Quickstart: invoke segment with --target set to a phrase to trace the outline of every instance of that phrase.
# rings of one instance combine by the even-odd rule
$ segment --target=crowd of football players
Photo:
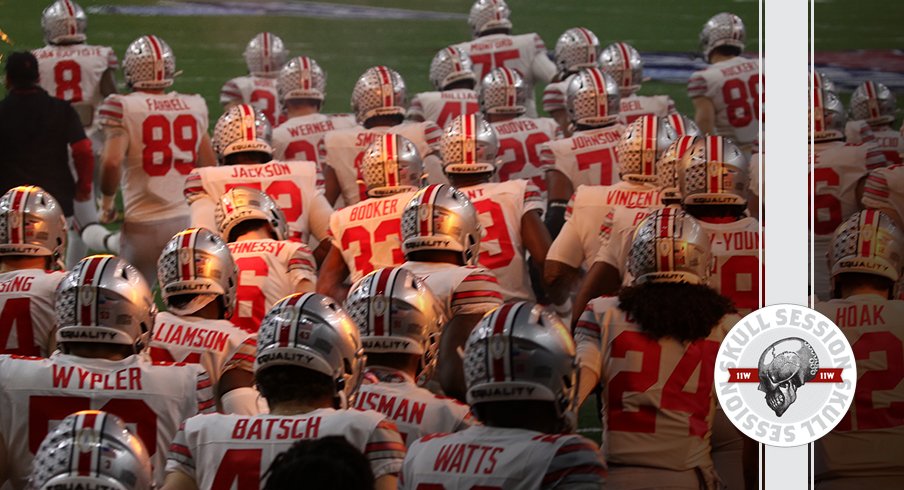
[[[578,27],[561,34],[551,55],[537,34],[511,35],[510,11],[503,0],[477,0],[468,16],[475,39],[439,49],[428,72],[435,90],[407,98],[403,77],[387,66],[372,66],[360,76],[351,95],[352,114],[323,114],[327,75],[311,56],[290,57],[280,38],[266,31],[252,38],[244,54],[250,74],[226,82],[219,96],[225,110],[210,134],[204,98],[168,91],[177,73],[174,53],[162,38],[145,34],[128,46],[121,65],[129,93],[109,93],[118,58],[110,48],[86,45],[84,11],[71,0],[57,0],[43,12],[46,46],[36,50],[43,88],[77,106],[98,153],[99,209],[76,208],[77,223],[122,223],[117,235],[69,233],[59,203],[43,189],[23,184],[0,197],[0,431],[0,480],[13,488],[221,489],[284,488],[347,478],[362,471],[375,489],[528,488],[742,488],[756,479],[756,453],[714,403],[713,368],[719,344],[739,318],[762,304],[762,242],[759,138],[762,116],[759,63],[743,55],[746,30],[740,17],[722,12],[705,23],[699,39],[706,67],[687,82],[695,117],[678,114],[670,97],[637,95],[643,80],[641,54],[623,41],[602,48],[593,31]],[[903,335],[893,328],[904,309],[893,297],[900,277],[904,196],[901,135],[893,129],[895,98],[882,84],[866,81],[852,94],[850,123],[830,80],[813,74],[815,293],[821,310],[842,327],[854,347],[862,377],[850,415],[817,448],[817,475],[824,488],[901,488]],[[596,442],[576,433],[579,407],[599,403],[602,438]],[[319,454],[344,454],[333,437],[364,459],[340,456],[311,465]],[[533,89],[545,86],[541,103],[549,118],[537,117]],[[83,257],[86,245],[115,254]],[[323,439],[319,450],[302,444]]]

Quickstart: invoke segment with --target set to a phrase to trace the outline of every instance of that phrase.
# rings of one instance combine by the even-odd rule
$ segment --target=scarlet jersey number
[[[885,429],[904,425],[904,400],[899,396],[895,396],[893,391],[904,379],[904,351],[901,340],[890,332],[865,332],[852,346],[857,361],[866,360],[877,354],[885,359],[886,368],[882,370],[868,370],[858,379],[854,399],[854,410],[849,411],[838,425],[836,429],[847,431],[853,428],[855,422],[857,430]],[[884,400],[878,403],[874,402],[874,394],[878,390],[888,395],[875,396]]]
[[[757,256],[732,256],[723,263],[719,272],[720,280],[719,293],[731,299],[737,309],[745,313],[751,312],[759,307],[759,276],[760,262]],[[749,288],[742,288],[740,284],[749,284]],[[749,279],[741,282],[742,278]]]
[[[0,353],[28,356],[40,356],[40,350],[35,341],[30,306],[30,298],[7,298],[0,314]],[[14,327],[16,332],[17,344],[15,348],[7,349],[10,337]]]
[[[519,54],[518,50],[504,50],[496,52],[477,54],[472,53],[470,56],[475,70],[479,67],[481,79],[486,76],[489,72],[498,67],[504,67],[507,60],[515,60],[519,58]]]
[[[165,175],[174,167],[179,174],[186,175],[193,169],[197,156],[198,128],[194,117],[187,114],[178,115],[172,122],[165,116],[160,114],[154,114],[147,117],[142,124],[142,156],[143,170],[151,177]],[[186,160],[174,158],[172,144],[178,149],[190,154],[190,158]]]
[[[82,74],[80,65],[75,60],[62,60],[54,65],[54,82],[56,86],[56,98],[68,101],[72,103],[80,102],[84,99],[81,86]]]
[[[400,220],[389,220],[381,223],[376,228],[372,236],[364,226],[356,226],[347,228],[343,231],[341,239],[342,248],[348,250],[353,242],[359,244],[359,253],[354,259],[355,269],[363,275],[368,274],[374,270],[373,259],[373,245],[384,242],[390,237],[396,237],[400,243]],[[392,262],[399,265],[405,261],[400,246],[392,247]]]
[[[814,193],[814,229],[817,235],[831,235],[837,227],[842,222],[842,204],[838,197],[830,192],[832,187],[837,190],[840,183],[840,178],[837,172],[831,168],[822,167],[814,169],[814,184],[818,187],[823,183],[823,191]]]
[[[505,182],[511,179],[513,174],[521,172],[526,165],[541,166],[541,160],[538,146],[551,140],[545,133],[539,132],[528,135],[523,144],[518,138],[500,138],[499,143],[499,159],[503,162],[498,170],[499,182]],[[545,191],[545,179],[542,175],[531,179],[533,183]]]
[[[314,145],[307,141],[303,140],[295,141],[288,144],[285,151],[285,160],[302,160],[315,162],[318,161],[318,152]]]
[[[612,171],[614,163],[616,159],[615,150],[611,148],[605,148],[575,155],[579,171],[591,170],[591,175],[597,174],[595,167],[599,166],[599,174],[600,176],[599,185],[612,185]]]
[[[267,262],[261,257],[241,257],[236,260],[236,267],[239,272],[238,282],[236,290],[236,303],[235,312],[231,320],[237,326],[250,333],[257,333],[265,313],[266,297],[259,286],[243,281],[247,274],[264,281],[270,272]],[[250,305],[250,316],[243,316],[239,314],[243,305]]]
[[[279,205],[285,216],[287,222],[291,223],[296,221],[301,217],[303,210],[301,192],[296,183],[289,180],[276,180],[269,183],[265,189],[262,188],[262,182],[228,183],[224,185],[225,191],[229,190],[236,187],[246,187],[255,189],[264,192],[272,198]],[[288,197],[289,205],[284,205],[284,199],[281,203],[282,196]]]
[[[210,490],[232,490],[234,482],[237,489],[258,489],[261,484],[260,475],[261,471],[262,449],[230,449],[226,451],[217,470]]]
[[[175,363],[177,362],[191,364],[201,364],[201,354],[197,352],[190,353],[182,359],[175,359],[171,352],[164,348],[151,346],[150,349],[151,358],[153,362],[160,362]]]
[[[275,116],[276,101],[273,93],[266,90],[253,90],[250,96],[250,103],[264,114],[271,126],[275,126],[276,121]]]
[[[486,234],[481,240],[482,244],[479,260],[480,264],[490,269],[497,269],[506,267],[511,263],[515,255],[513,243],[508,231],[503,210],[499,204],[489,199],[486,199],[472,203],[479,215],[489,215],[490,224],[484,226]],[[498,248],[497,252],[491,252],[485,244],[495,243]]]
[[[440,128],[444,128],[447,122],[452,119],[462,115],[462,109],[463,103],[459,102],[445,102],[437,119],[436,123]],[[467,102],[463,104],[465,105],[464,115],[469,115],[479,112],[479,106],[477,102]]]
[[[755,74],[748,78],[746,83],[739,79],[731,79],[726,81],[722,88],[722,95],[727,107],[726,107],[729,123],[734,127],[739,128],[748,126],[759,112],[759,74]]]

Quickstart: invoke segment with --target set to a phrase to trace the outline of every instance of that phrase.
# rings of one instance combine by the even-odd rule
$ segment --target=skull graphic
[[[796,401],[798,388],[814,378],[819,368],[819,360],[813,347],[803,339],[791,337],[773,343],[761,354],[758,367],[760,383],[758,389],[766,393],[765,399],[767,404],[779,418]]]

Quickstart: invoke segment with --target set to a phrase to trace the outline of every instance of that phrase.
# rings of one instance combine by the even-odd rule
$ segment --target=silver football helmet
[[[716,48],[722,46],[731,46],[743,51],[745,46],[746,34],[744,24],[741,18],[734,14],[724,12],[715,15],[704,24],[699,36],[699,42],[701,51],[705,60],[708,62],[712,51]]]
[[[405,116],[406,90],[405,82],[399,73],[383,65],[368,68],[359,78],[354,86],[351,101],[352,109],[355,113],[357,122],[361,124],[374,116]]]
[[[685,205],[745,205],[747,201],[749,174],[747,158],[730,139],[719,136],[707,136],[700,139],[685,153],[679,166],[679,181]]]
[[[476,265],[478,258],[482,231],[475,208],[465,195],[453,187],[443,184],[435,184],[424,188],[417,192],[405,207],[402,217],[402,252],[407,255],[417,251],[444,250],[461,252],[464,265]]]
[[[661,189],[660,195],[663,202],[681,202],[680,181],[680,174],[679,170],[682,159],[685,153],[697,142],[700,137],[695,135],[691,136],[680,136],[665,150],[656,163],[656,174],[658,178],[658,184]]]
[[[154,35],[146,35],[135,40],[127,47],[123,60],[123,72],[128,85],[135,89],[161,90],[171,86],[176,75],[176,66],[175,57],[169,45],[162,39]]]
[[[895,94],[882,83],[867,80],[859,85],[851,95],[850,104],[850,115],[852,120],[864,120],[871,125],[878,126],[890,124],[894,122],[897,110]]]
[[[157,274],[162,296],[168,310],[178,315],[192,315],[217,298],[221,298],[226,317],[231,317],[236,298],[237,276],[236,267],[232,256],[226,244],[220,236],[204,228],[189,228],[177,234],[165,245],[157,263]],[[183,305],[176,305],[171,300],[174,296],[193,295],[194,299]]]
[[[628,259],[628,269],[634,278],[634,285],[648,282],[706,284],[709,274],[712,260],[708,235],[696,220],[683,211],[668,206],[652,213],[640,223],[634,233]]]
[[[50,44],[69,44],[82,43],[86,41],[87,17],[82,7],[72,0],[56,0],[42,11],[41,24],[45,41]]]
[[[554,55],[555,63],[558,69],[559,78],[563,79],[569,75],[583,69],[597,66],[600,52],[600,44],[596,35],[588,29],[581,27],[567,29],[558,39],[555,48]]]
[[[262,220],[268,223],[276,240],[285,240],[288,236],[288,226],[283,212],[271,197],[262,191],[246,187],[236,187],[229,190],[222,195],[215,209],[215,218],[219,233],[224,240],[229,241],[230,235],[234,227],[243,222],[250,220]]]
[[[510,18],[511,11],[504,0],[477,0],[471,7],[468,19],[468,23],[472,30],[474,37],[478,37],[487,31],[495,29],[511,29],[512,25]]]
[[[566,109],[571,121],[576,124],[594,127],[599,127],[611,125],[617,121],[621,99],[618,85],[613,78],[597,68],[590,68],[582,70],[571,78],[566,91]]]
[[[526,112],[526,103],[528,95],[528,89],[521,74],[516,70],[503,67],[499,67],[491,71],[484,77],[478,90],[478,95],[482,112],[486,114],[506,114],[521,115]]]
[[[498,140],[495,130],[478,114],[471,114],[456,117],[447,123],[440,142],[440,152],[443,163],[443,169],[446,174],[467,174],[495,172],[498,149]]]
[[[218,120],[215,126],[211,143],[221,162],[227,156],[237,153],[259,152],[272,156],[273,151],[270,144],[272,129],[265,115],[261,112],[257,111],[250,104],[237,104],[228,109]]]
[[[680,136],[678,130],[672,126],[669,118],[650,115],[643,115],[632,122],[625,130],[617,146],[619,172],[622,180],[637,182],[658,182],[656,162],[669,146]]]
[[[288,58],[288,51],[285,47],[280,37],[268,32],[261,32],[251,39],[246,47],[243,56],[250,74],[256,76],[270,78],[276,78],[279,74],[280,70]]]
[[[889,216],[875,209],[866,209],[853,214],[836,229],[832,237],[828,251],[828,263],[832,279],[843,273],[861,273],[881,276],[896,282],[900,279],[902,270],[902,253],[904,253],[904,234]]]
[[[435,363],[441,329],[446,321],[444,310],[446,306],[439,301],[422,279],[405,269],[395,267],[380,269],[372,272],[353,285],[345,303],[345,309],[358,326],[365,354],[409,354],[422,356],[421,371],[431,371]]]
[[[430,80],[436,90],[440,91],[445,90],[447,86],[460,81],[470,81],[476,85],[477,78],[473,70],[472,63],[469,55],[453,45],[440,50],[434,57],[431,63],[429,74]]]
[[[638,51],[632,46],[623,42],[617,42],[609,45],[603,49],[600,55],[600,67],[615,80],[619,87],[621,97],[626,97],[634,94],[640,89],[643,81],[643,61]]]
[[[278,82],[278,90],[280,101],[295,99],[311,99],[321,101],[325,99],[327,75],[313,58],[302,56],[292,58],[280,71]]]
[[[835,92],[828,91],[819,86],[813,86],[811,90],[813,111],[808,119],[810,136],[815,143],[845,139],[845,127],[847,122],[844,107],[840,99]]]
[[[28,487],[33,490],[49,490],[65,488],[91,488],[115,490],[152,490],[154,486],[150,456],[141,438],[131,432],[124,421],[115,414],[94,410],[84,410],[68,415],[44,437],[33,461]]]
[[[548,401],[555,405],[557,413],[567,427],[573,428],[576,420],[578,376],[575,345],[568,327],[556,316],[539,305],[523,301],[505,304],[486,314],[472,331],[466,343],[463,362],[467,393],[467,402],[471,405],[492,402],[521,401]]]
[[[39,256],[50,257],[52,269],[63,270],[67,236],[67,225],[62,209],[53,196],[38,186],[18,186],[6,192],[0,199],[0,256]]]
[[[362,158],[360,171],[369,197],[382,197],[405,192],[415,191],[421,187],[424,175],[422,161],[414,144],[406,138],[397,134],[386,133],[376,137],[371,145],[366,148]]]
[[[132,346],[135,353],[140,353],[148,344],[157,311],[150,288],[141,273],[125,260],[111,255],[95,255],[84,258],[63,278],[56,291],[55,310],[58,328],[55,337],[65,352],[70,342],[119,344]]]
[[[306,368],[330,376],[334,381],[335,395],[339,400],[339,407],[348,407],[361,382],[365,357],[357,326],[350,316],[331,298],[315,293],[296,293],[282,299],[271,308],[262,321],[258,335],[258,344],[255,365],[256,372],[275,366],[286,365]]]

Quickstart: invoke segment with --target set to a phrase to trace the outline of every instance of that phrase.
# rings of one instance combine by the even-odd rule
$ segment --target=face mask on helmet
[[[566,107],[570,120],[577,125],[592,127],[603,127],[613,124],[617,121],[621,98],[617,84],[614,79],[597,68],[583,69],[571,79],[567,88],[566,97]]]
[[[281,70],[278,81],[278,91],[281,102],[296,99],[303,99],[323,101],[326,94],[326,75],[317,62],[311,58],[302,56],[291,59]]]
[[[442,184],[434,184],[418,191],[407,204],[402,214],[402,250],[406,257],[413,253],[423,251],[451,251],[461,253],[462,265],[476,265],[478,258],[482,231],[475,208],[464,194],[453,187]]]
[[[577,27],[566,30],[559,38],[555,47],[555,62],[558,70],[560,80],[584,68],[596,67],[599,60],[600,44],[595,34],[588,29],[581,27]]]
[[[420,188],[424,176],[422,162],[415,146],[411,141],[400,135],[387,133],[379,136],[373,142],[364,152],[361,163],[361,174],[369,197],[382,197],[405,192],[412,192]]]
[[[864,120],[872,126],[880,126],[892,124],[895,119],[897,111],[897,105],[894,93],[883,84],[867,80],[860,84],[852,94],[850,102],[850,114],[852,120]]]
[[[354,87],[351,101],[352,109],[355,113],[357,122],[362,125],[370,118],[381,116],[396,116],[405,117],[406,89],[404,81],[399,73],[383,65],[369,68],[359,78]]]
[[[175,57],[167,43],[162,39],[153,35],[141,36],[127,47],[123,61],[123,70],[126,81],[132,89],[161,90],[171,86],[176,76]]]
[[[235,262],[226,244],[219,236],[204,228],[191,228],[176,234],[164,247],[157,264],[158,280],[162,296],[167,306],[167,310],[177,315],[192,315],[217,298],[221,298],[224,309],[224,317],[230,317],[234,309],[237,280]],[[175,304],[172,299],[187,295],[194,297],[185,304]]]
[[[447,124],[440,141],[440,152],[443,163],[443,169],[446,174],[478,174],[495,172],[498,147],[498,141],[495,130],[478,114],[457,116]]]
[[[263,32],[256,35],[247,45],[243,55],[249,72],[251,75],[269,78],[273,78],[277,77],[283,65],[288,58],[288,52],[284,46],[283,41],[277,36],[268,32]]]
[[[635,231],[629,252],[628,269],[634,277],[634,284],[653,283],[677,283],[706,284],[712,261],[708,235],[694,218],[682,211],[667,207],[654,212],[642,221]]]
[[[478,91],[478,97],[481,105],[481,109],[484,114],[499,114],[520,116],[526,112],[526,102],[528,95],[528,90],[523,78],[517,70],[501,67],[493,70],[484,77]]]
[[[600,55],[600,68],[614,79],[618,85],[621,97],[626,97],[634,94],[640,89],[643,81],[643,61],[638,51],[628,43],[618,42],[605,47]]]
[[[477,0],[472,6],[467,20],[475,38],[489,31],[499,29],[504,30],[511,30],[512,24],[509,18],[511,13],[509,8],[504,0]]]
[[[43,10],[41,23],[45,41],[51,44],[67,44],[82,43],[86,41],[87,17],[82,7],[72,0],[57,0]]]
[[[271,158],[273,151],[270,144],[272,131],[271,127],[264,114],[255,110],[250,104],[239,104],[230,108],[219,118],[215,127],[212,142],[213,148],[222,162],[229,155],[241,153],[262,153]]]
[[[431,82],[436,90],[441,91],[445,90],[451,84],[464,81],[468,81],[473,84],[476,83],[476,75],[474,74],[471,59],[467,54],[452,45],[439,51],[434,57],[431,63],[429,74]]]
[[[685,153],[679,166],[679,181],[685,205],[746,205],[749,181],[748,161],[738,147],[729,139],[718,136],[708,136],[699,140]]]
[[[223,194],[216,206],[214,214],[219,233],[224,240],[229,241],[234,228],[240,224],[250,220],[260,220],[266,222],[270,232],[275,240],[285,240],[288,236],[288,226],[283,212],[269,195],[259,190],[246,187],[235,187]]]
[[[699,37],[700,48],[705,60],[709,61],[710,55],[715,48],[722,46],[730,46],[742,51],[745,46],[746,32],[742,19],[736,15],[724,12],[715,15],[705,23]]]
[[[49,257],[51,269],[60,270],[64,269],[64,256],[66,248],[67,230],[66,221],[62,209],[56,200],[47,192],[37,186],[18,186],[6,192],[0,199],[0,257],[20,256]]]

